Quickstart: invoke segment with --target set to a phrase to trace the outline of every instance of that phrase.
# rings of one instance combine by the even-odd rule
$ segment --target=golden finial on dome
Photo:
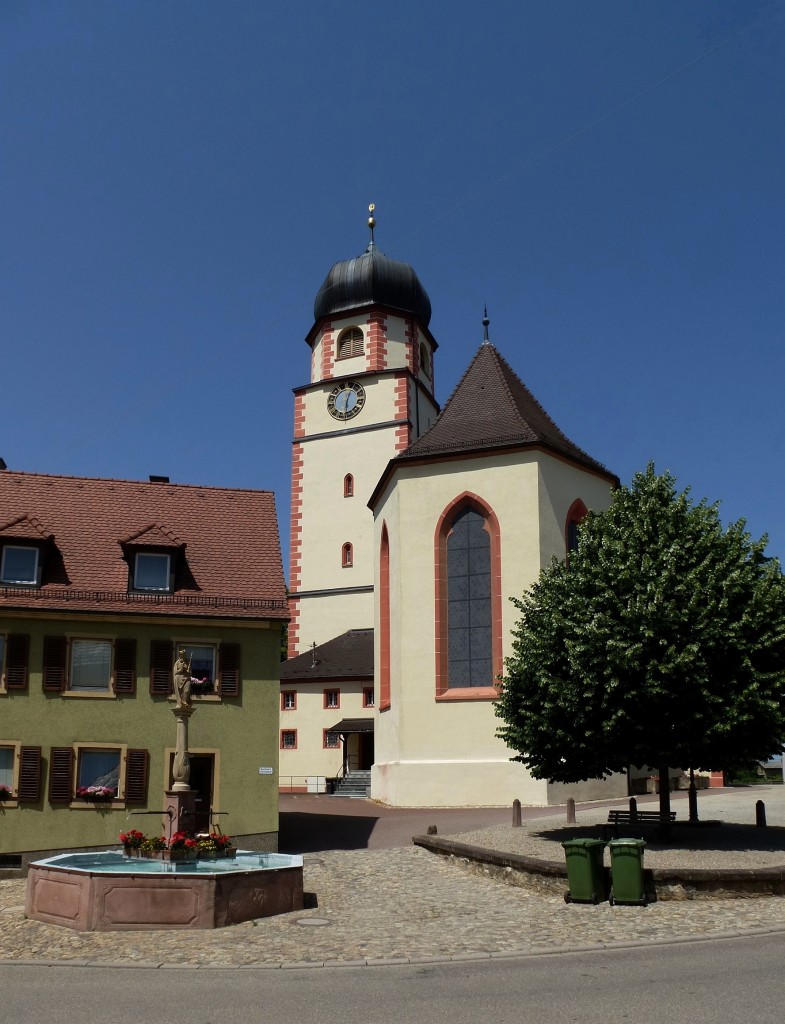
[[[371,244],[374,244],[374,230],[376,223],[375,217],[373,215],[375,208],[375,204],[371,203],[368,208],[370,215],[368,219],[368,224],[370,231],[370,240]]]

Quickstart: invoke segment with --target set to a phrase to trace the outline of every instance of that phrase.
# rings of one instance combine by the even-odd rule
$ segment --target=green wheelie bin
[[[642,839],[632,838],[610,840],[609,845],[611,864],[611,891],[609,899],[610,904],[645,905],[647,901],[644,887],[643,858],[645,843]]]
[[[562,842],[565,852],[569,890],[564,897],[566,903],[572,902],[597,904],[607,899],[603,857],[606,843],[602,840],[586,838],[569,840]]]

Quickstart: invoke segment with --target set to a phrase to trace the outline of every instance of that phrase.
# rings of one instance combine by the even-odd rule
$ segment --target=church
[[[495,734],[498,725],[493,706],[519,612],[508,599],[523,594],[554,556],[562,560],[577,542],[577,527],[588,509],[606,509],[618,479],[563,434],[490,340],[486,315],[482,343],[443,409],[435,397],[438,345],[430,331],[431,303],[413,267],[385,256],[375,244],[371,217],[371,242],[362,256],[335,263],[315,297],[313,326],[306,338],[310,351],[310,382],[295,389],[291,506],[289,659],[281,667],[280,782],[283,791],[318,792],[359,788],[385,805],[432,807],[562,803],[568,795],[583,800],[627,795],[624,777],[567,786],[534,779]]]

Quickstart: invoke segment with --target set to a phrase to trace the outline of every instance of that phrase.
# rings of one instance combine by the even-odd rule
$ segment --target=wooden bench
[[[610,810],[607,823],[602,825],[603,838],[607,838],[608,832],[612,830],[615,837],[619,837],[619,825],[634,826],[655,827],[661,824],[661,816],[659,811],[651,811],[639,810],[635,812],[628,810]],[[676,820],[676,812],[671,810],[669,817],[671,822]]]

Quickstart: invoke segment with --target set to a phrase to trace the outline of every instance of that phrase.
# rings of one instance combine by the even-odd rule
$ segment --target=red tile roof
[[[210,617],[216,618],[289,619],[273,492],[22,473],[0,470],[0,543],[8,538],[37,540],[45,555],[41,588],[0,587],[0,607]],[[176,573],[174,594],[128,593],[129,569],[123,546],[183,549]]]

